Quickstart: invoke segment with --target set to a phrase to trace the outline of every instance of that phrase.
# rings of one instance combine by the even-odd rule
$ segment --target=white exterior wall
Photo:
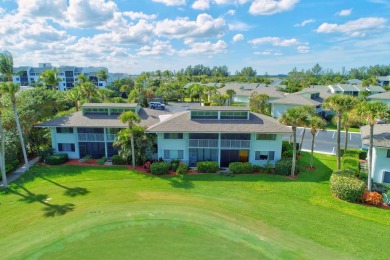
[[[164,139],[164,134],[162,133],[158,133],[157,135],[158,149],[158,158],[163,158],[165,161],[164,154],[164,150],[183,150],[183,157],[182,161],[188,164],[189,160],[189,149],[188,145],[189,143],[188,138],[189,140],[189,136],[188,132],[183,134],[183,139]]]
[[[269,162],[273,164],[277,161],[281,159],[282,145],[282,139],[283,135],[281,134],[277,134],[275,140],[256,140],[256,134],[251,134],[251,146],[249,154],[249,162],[254,165],[263,165],[268,161],[264,160],[255,160],[255,155],[256,151],[273,151],[275,152],[273,161]]]
[[[383,172],[386,171],[390,171],[390,158],[387,158],[387,151],[389,148],[373,147],[373,181],[377,183],[382,183],[383,181]]]
[[[73,133],[57,133],[55,127],[51,128],[50,128],[52,143],[52,148],[54,148],[56,153],[67,153],[70,159],[78,159],[79,157],[79,148],[78,143],[77,128],[73,128]],[[62,152],[58,151],[58,144],[60,143],[67,143],[74,144],[75,146],[75,152]]]

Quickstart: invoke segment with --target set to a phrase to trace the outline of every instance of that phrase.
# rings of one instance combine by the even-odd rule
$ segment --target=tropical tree
[[[65,100],[69,101],[70,102],[75,106],[77,112],[78,110],[79,112],[80,101],[81,97],[81,93],[79,87],[76,87],[66,91],[65,94]]]
[[[305,122],[303,122],[303,128],[301,140],[299,147],[299,154],[301,153],[304,137],[305,137],[306,127],[308,127],[309,121],[310,118],[315,115],[316,111],[315,108],[307,105],[305,106],[303,106],[303,108],[307,113],[308,116]]]
[[[324,130],[326,127],[326,121],[319,116],[318,115],[314,115],[310,117],[307,123],[307,127],[310,127],[310,129],[312,136],[311,149],[310,168],[313,168],[313,157],[314,149],[315,137],[319,129],[320,130]]]
[[[107,70],[101,69],[103,70],[99,70],[96,74],[96,77],[104,81],[105,81],[107,87],[107,83],[109,76]]]
[[[85,82],[84,82],[80,84],[79,84],[78,88],[79,88],[82,98],[84,98],[90,102],[93,98],[97,96],[97,92],[98,88],[97,89],[96,85],[89,81]]]
[[[236,93],[233,89],[228,89],[227,88],[226,93],[229,97],[229,106],[231,106],[233,102],[233,95],[237,94]]]
[[[8,184],[7,183],[6,171],[5,166],[5,137],[2,124],[2,112],[3,106],[2,108],[2,104],[0,101],[0,129],[1,145],[0,164],[2,177],[3,185],[4,188],[7,188]],[[1,93],[0,96],[1,98]]]
[[[303,125],[307,119],[307,113],[303,107],[293,107],[288,109],[287,109],[285,113],[279,118],[279,122],[285,125],[287,125],[291,126],[293,133],[293,155],[291,173],[291,177],[294,177],[295,170],[296,164],[296,154],[297,156],[296,143],[297,143],[296,138],[297,127]]]
[[[334,111],[336,115],[337,119],[337,147],[336,151],[337,159],[337,169],[339,170],[341,167],[340,141],[341,129],[341,121],[343,113],[347,112],[351,110],[357,105],[358,101],[355,97],[347,95],[337,95],[329,97],[323,102],[323,108],[329,110]]]
[[[203,86],[199,84],[194,84],[189,87],[189,90],[191,97],[199,96],[198,97],[199,102],[201,102],[202,97],[204,92],[204,86]]]
[[[49,88],[56,88],[61,80],[61,78],[58,78],[57,73],[58,75],[58,70],[57,68],[53,68],[53,70],[45,70],[41,75],[40,73],[39,80],[42,81],[43,81],[44,85]]]
[[[249,100],[249,107],[252,112],[254,112],[262,114],[269,114],[267,110],[268,110],[268,102],[270,98],[267,94],[258,94],[257,92],[253,92],[250,97]]]
[[[216,87],[212,86],[206,86],[204,89],[204,90],[207,95],[207,101],[210,102],[211,102],[211,96],[215,96],[216,95],[218,91],[217,91]]]
[[[138,123],[141,121],[140,117],[135,113],[131,111],[127,111],[127,112],[122,113],[119,117],[122,123],[126,123],[128,127],[127,129],[128,129],[130,136],[131,151],[132,161],[132,167],[135,168],[135,155],[134,142],[134,138],[133,127]]]
[[[368,178],[367,189],[371,192],[372,180],[372,174],[373,176],[372,167],[372,158],[373,146],[374,126],[378,120],[386,118],[389,114],[389,110],[388,106],[378,101],[367,101],[360,104],[357,109],[358,113],[365,122],[369,125],[370,129],[369,153],[368,158],[369,158],[368,167]]]
[[[19,85],[12,82],[6,82],[1,85],[1,93],[6,95],[9,96],[12,104],[15,119],[20,140],[24,158],[26,170],[28,171],[29,169],[28,159],[27,157],[26,148],[24,142],[22,130],[20,124],[19,117],[17,112],[16,103],[16,92],[20,89]]]
[[[358,109],[352,109],[351,111],[343,113],[341,124],[345,132],[344,138],[345,136],[344,145],[344,151],[347,151],[348,147],[348,137],[349,129],[353,126],[362,122],[361,117],[358,115],[357,110]]]
[[[3,52],[4,53],[0,53],[0,73],[4,78],[5,81],[12,81],[12,78],[14,74],[13,65],[13,58],[11,54]]]
[[[98,89],[97,92],[98,96],[102,99],[103,102],[107,102],[110,98],[111,97],[115,94],[114,93],[112,90],[104,88],[100,88],[102,89]]]

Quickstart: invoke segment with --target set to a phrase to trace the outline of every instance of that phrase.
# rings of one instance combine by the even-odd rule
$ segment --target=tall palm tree
[[[316,112],[315,108],[307,105],[306,104],[303,108],[307,113],[308,116],[306,121],[302,124],[303,128],[301,140],[299,147],[299,154],[301,153],[304,137],[305,137],[306,127],[308,127],[309,119],[313,116],[314,116]]]
[[[13,79],[12,78],[14,74],[13,67],[13,58],[11,54],[9,53],[0,53],[0,74],[3,75],[5,81],[10,81],[11,83]]]
[[[390,112],[388,106],[378,101],[366,101],[361,103],[357,110],[358,110],[358,115],[360,115],[363,120],[370,126],[370,132],[369,151],[368,174],[368,178],[367,189],[371,192],[372,180],[372,174],[373,176],[372,167],[372,158],[373,146],[374,126],[378,120],[382,119],[387,117]]]
[[[340,142],[341,128],[341,121],[343,113],[347,112],[351,110],[355,107],[358,102],[357,98],[347,95],[337,95],[329,97],[323,102],[323,108],[329,110],[333,111],[336,113],[337,121],[337,147],[336,151],[337,159],[337,169],[340,170],[341,166]]]
[[[202,96],[204,92],[204,86],[203,86],[199,84],[195,84],[191,85],[189,89],[191,96],[198,96],[199,102],[201,103]]]
[[[99,70],[96,74],[96,77],[104,81],[105,81],[106,85],[107,88],[107,83],[109,76],[107,72],[107,70],[101,69],[103,70]]]
[[[233,101],[233,95],[237,94],[236,93],[233,89],[228,89],[227,88],[226,93],[229,97],[229,106],[231,106]]]
[[[82,97],[89,101],[91,101],[92,98],[97,96],[97,92],[98,88],[97,89],[96,85],[89,81],[81,83],[80,83],[78,87],[80,91]]]
[[[3,183],[3,187],[6,188],[8,187],[6,175],[5,162],[5,138],[3,129],[2,124],[2,112],[3,106],[2,108],[2,104],[0,101],[0,127],[1,145],[1,149],[0,160],[1,166],[0,164],[2,177]],[[1,94],[0,96],[1,98]]]
[[[326,121],[319,116],[318,115],[314,115],[309,118],[307,125],[310,129],[312,135],[311,152],[310,164],[310,168],[313,168],[313,155],[314,149],[315,137],[319,129],[320,130],[324,130],[326,127]]]
[[[24,143],[23,134],[21,128],[16,106],[16,92],[20,89],[19,85],[12,82],[6,82],[1,85],[1,93],[9,96],[11,100],[12,105],[15,119],[20,140],[22,148],[25,164],[25,165],[27,172],[29,169],[28,159],[27,157],[26,148]]]
[[[343,112],[342,120],[341,124],[344,129],[345,133],[344,138],[345,136],[344,145],[344,152],[347,151],[348,147],[348,137],[349,129],[354,125],[358,124],[362,121],[360,116],[357,113],[357,109],[352,109],[351,111],[344,113]]]
[[[66,91],[65,94],[65,100],[72,102],[76,109],[76,111],[80,111],[79,110],[81,95],[79,87],[77,87]]]
[[[291,126],[293,133],[293,156],[291,172],[291,177],[294,177],[296,161],[296,156],[297,152],[296,147],[296,137],[297,127],[303,125],[307,117],[307,114],[303,107],[293,107],[288,109],[287,109],[285,113],[279,118],[279,122],[285,125],[287,125]]]
[[[39,80],[42,81],[43,81],[44,85],[49,88],[56,88],[61,80],[61,78],[58,78],[58,70],[59,69],[55,68],[52,70],[45,70],[41,75],[40,73]]]
[[[109,99],[114,93],[112,90],[104,88],[102,88],[97,90],[98,95],[102,100],[104,102],[108,101]]]
[[[127,111],[127,112],[122,113],[119,117],[122,123],[127,123],[130,134],[131,147],[132,155],[132,167],[135,168],[135,157],[134,144],[134,140],[133,127],[138,123],[141,121],[140,117],[135,113],[131,111]]]

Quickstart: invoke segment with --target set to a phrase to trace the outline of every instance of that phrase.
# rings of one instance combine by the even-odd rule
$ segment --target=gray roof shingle
[[[313,106],[317,106],[321,104],[320,102],[307,98],[304,97],[300,95],[295,95],[292,94],[288,95],[284,98],[279,99],[271,101],[270,102],[270,103],[275,104],[285,104],[300,105],[304,106],[305,105]]]
[[[374,146],[385,147],[389,147],[390,149],[390,124],[376,124],[374,127],[374,133],[373,144]],[[361,136],[363,144],[368,146],[369,144],[370,132],[369,125],[365,125],[360,128],[361,130]]]

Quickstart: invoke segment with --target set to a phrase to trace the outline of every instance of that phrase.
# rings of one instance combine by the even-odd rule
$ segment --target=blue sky
[[[0,50],[8,50],[13,54],[15,66],[29,65],[34,66],[41,62],[50,62],[55,66],[65,65],[88,66],[103,66],[114,72],[126,72],[132,74],[137,74],[143,71],[166,70],[177,70],[191,65],[202,64],[208,66],[226,65],[232,74],[243,67],[251,66],[260,74],[272,74],[287,73],[295,67],[299,69],[308,69],[319,63],[322,67],[339,71],[344,67],[348,70],[352,68],[379,64],[389,65],[390,35],[390,0],[176,0],[16,0],[0,0]]]

